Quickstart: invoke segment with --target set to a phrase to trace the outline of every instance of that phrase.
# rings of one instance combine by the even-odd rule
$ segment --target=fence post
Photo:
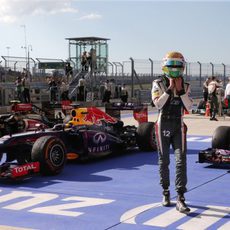
[[[214,66],[212,62],[210,62],[212,69],[212,76],[214,76]]]
[[[200,68],[199,71],[199,75],[200,87],[201,85],[201,64],[198,60],[197,63],[198,63]]]
[[[153,77],[153,61],[150,57],[149,60],[151,64],[151,77]]]
[[[224,77],[223,75],[224,79],[224,87],[226,82],[226,81],[225,77],[226,79],[226,67],[224,63],[222,63],[222,64],[224,68]]]
[[[132,57],[130,57],[131,63],[131,96],[133,99],[134,93],[134,61]]]

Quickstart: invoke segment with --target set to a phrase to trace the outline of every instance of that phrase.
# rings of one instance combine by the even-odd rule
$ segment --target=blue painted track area
[[[0,188],[0,229],[49,229],[62,230],[66,229],[93,230],[103,230],[107,229],[118,230],[178,229],[220,229],[230,229],[230,201],[229,197],[230,185],[230,177],[229,168],[214,168],[207,164],[197,164],[199,150],[204,149],[210,146],[211,138],[203,136],[188,136],[188,191],[185,195],[192,212],[187,215],[176,212],[175,203],[170,207],[161,207],[162,192],[159,182],[157,153],[138,152],[133,151],[121,156],[111,157],[86,163],[73,163],[67,164],[62,174],[54,177],[45,177],[37,176],[27,181],[15,184],[1,183]],[[175,202],[176,194],[174,188],[175,162],[173,152],[171,158],[171,190],[172,198]]]

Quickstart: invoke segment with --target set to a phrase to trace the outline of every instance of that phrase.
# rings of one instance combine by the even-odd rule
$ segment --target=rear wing
[[[136,121],[138,121],[138,123],[148,122],[148,106],[144,104],[130,103],[122,103],[119,102],[115,103],[109,103],[105,105],[105,112],[111,116],[116,118],[120,120],[121,118],[121,111],[129,110],[133,111],[133,116]]]

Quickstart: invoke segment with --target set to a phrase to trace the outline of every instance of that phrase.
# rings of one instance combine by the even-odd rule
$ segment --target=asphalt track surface
[[[66,166],[62,174],[54,177],[45,177],[37,176],[22,183],[0,183],[0,229],[8,229],[13,230],[24,229],[87,230],[137,230],[160,229],[203,229],[224,230],[230,229],[230,167],[220,168],[215,168],[208,164],[197,164],[199,150],[210,147],[211,137],[207,136],[192,135],[188,137],[188,153],[187,157],[188,169],[188,191],[185,195],[192,212],[187,215],[179,213],[175,208],[175,202],[176,194],[174,189],[175,169],[174,153],[170,154],[171,185],[170,189],[173,202],[172,207],[161,207],[162,192],[159,183],[157,153],[141,152],[137,150],[131,151],[123,155],[119,155],[85,163],[71,163]]]

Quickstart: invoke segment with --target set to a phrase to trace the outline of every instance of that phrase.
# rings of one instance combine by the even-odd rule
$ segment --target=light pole
[[[32,51],[32,45],[28,45],[27,49],[28,47],[28,72],[30,72],[30,51]]]
[[[8,64],[7,62],[6,67],[9,67],[9,51],[11,47],[8,46],[6,47],[7,51],[7,58],[8,58],[7,60]]]
[[[20,47],[23,48],[25,49],[25,53],[26,67],[27,70],[27,42],[26,29],[26,25],[22,25],[20,26],[24,28],[24,47]]]

